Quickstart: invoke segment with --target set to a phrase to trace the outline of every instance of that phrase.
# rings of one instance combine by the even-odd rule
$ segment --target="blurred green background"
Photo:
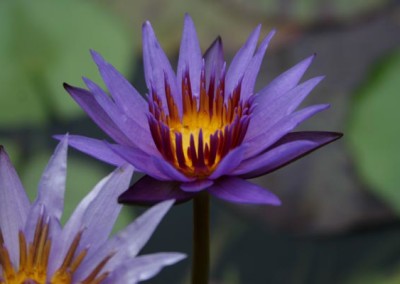
[[[86,116],[63,89],[62,82],[82,86],[81,75],[102,84],[95,65],[90,59],[89,48],[95,49],[124,74],[141,93],[145,93],[141,49],[141,23],[150,20],[163,47],[174,65],[177,60],[184,13],[189,12],[195,23],[203,51],[219,34],[223,39],[226,59],[228,63],[257,23],[263,24],[262,34],[266,35],[273,26],[278,30],[266,55],[257,83],[258,90],[282,72],[314,52],[318,55],[305,77],[323,74],[327,76],[304,104],[328,102],[332,108],[304,123],[300,129],[341,131],[345,133],[344,138],[276,172],[254,181],[276,193],[284,201],[280,208],[231,205],[212,199],[212,283],[400,283],[400,277],[400,103],[400,0],[362,0],[353,1],[335,0],[263,0],[181,1],[143,0],[43,1],[1,0],[0,5],[0,143],[5,146],[31,197],[35,196],[39,177],[56,144],[51,135],[67,132],[101,138],[107,138]],[[173,207],[143,252],[181,251],[189,254],[189,259],[167,269],[147,283],[187,283],[190,265],[191,241],[191,203]],[[70,214],[77,202],[113,168],[70,149],[66,215]],[[124,208],[116,229],[122,228],[144,208]]]

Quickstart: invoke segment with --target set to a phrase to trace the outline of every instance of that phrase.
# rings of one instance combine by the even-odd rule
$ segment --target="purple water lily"
[[[182,259],[185,255],[177,253],[158,253],[141,256],[136,256],[147,241],[162,218],[172,205],[173,201],[165,201],[151,208],[123,230],[109,239],[109,235],[122,206],[116,203],[117,197],[129,184],[133,170],[131,165],[122,166],[98,183],[95,187],[80,203],[63,228],[59,225],[63,209],[66,174],[67,138],[64,138],[56,149],[43,174],[39,184],[38,198],[31,204],[17,175],[4,149],[0,145],[0,283],[16,284],[25,283],[87,283],[134,283],[151,278],[165,266],[172,264]]]
[[[150,23],[146,21],[143,26],[143,53],[145,77],[149,93],[144,99],[123,76],[97,53],[92,51],[93,58],[110,93],[110,98],[98,85],[84,77],[87,90],[65,84],[65,88],[76,101],[88,114],[116,143],[110,143],[80,136],[71,136],[70,143],[73,147],[108,163],[118,165],[127,162],[146,175],[120,196],[119,201],[126,203],[151,204],[173,197],[180,202],[190,199],[203,190],[219,198],[232,202],[279,205],[280,201],[274,194],[245,180],[269,173],[341,137],[340,133],[328,132],[292,132],[298,124],[317,113],[328,108],[327,104],[315,105],[297,110],[300,103],[324,77],[318,77],[299,83],[303,75],[313,60],[314,56],[307,58],[285,72],[259,91],[255,93],[254,86],[264,54],[275,31],[270,32],[257,48],[261,26],[255,29],[227,68],[224,60],[222,42],[219,37],[202,56],[194,25],[191,18],[186,14],[176,74],[157,40]]]

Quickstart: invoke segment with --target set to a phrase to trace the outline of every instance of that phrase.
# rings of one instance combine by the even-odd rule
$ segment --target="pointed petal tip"
[[[4,158],[8,159],[8,155],[6,151],[4,146],[2,145],[0,145],[0,161],[4,159],[2,158]]]
[[[318,105],[314,105],[314,107],[316,107],[318,110],[318,112],[326,110],[330,108],[332,106],[329,104],[320,104]],[[313,106],[309,106],[312,107],[313,107]]]
[[[275,195],[274,197],[276,198],[271,198],[271,200],[267,203],[265,204],[268,205],[276,206],[280,206],[282,205],[282,201]]]
[[[52,135],[52,139],[53,138],[60,141],[61,140],[63,139],[64,135],[62,134],[54,134],[56,135]]]
[[[63,82],[63,86],[66,91],[69,92],[72,88],[73,90],[73,86],[68,84],[69,83]]]
[[[305,59],[305,61],[310,61],[310,63],[314,60],[317,55],[317,54],[315,51],[313,54]]]
[[[322,76],[318,76],[310,79],[301,84],[302,86],[303,84],[306,85],[311,84],[311,90],[315,88],[321,81],[325,79],[326,76],[324,75],[320,75]]]
[[[222,38],[220,35],[218,35],[211,44],[209,48],[208,49],[208,50],[215,46],[217,46],[221,48],[222,48],[222,43],[223,45]],[[207,53],[207,52],[208,51],[204,52]]]
[[[92,49],[89,50],[89,51],[91,55],[92,59],[96,64],[99,68],[99,64],[105,61],[103,57],[99,53]]]
[[[187,258],[187,255],[183,253],[177,253],[179,256],[179,260],[177,261]]]
[[[154,205],[163,217],[164,216],[165,216],[170,209],[172,208],[175,203],[176,200],[174,199],[167,199],[169,200],[162,201]]]
[[[57,135],[58,137],[59,135],[59,139],[57,140],[61,140],[60,141],[59,145],[63,145],[63,148],[68,146],[69,133],[67,132],[68,133]]]
[[[309,67],[315,58],[317,54],[315,53],[313,53],[313,54],[300,61],[298,64],[298,65],[302,66],[300,65],[304,64],[303,67],[304,65],[306,69]]]
[[[188,255],[181,253],[174,253],[174,257],[170,259],[170,263],[168,264],[174,264],[188,257],[186,256]]]
[[[152,30],[152,26],[149,20],[147,20],[143,22],[142,27],[142,31],[144,32],[148,30],[148,29]]]
[[[276,28],[272,28],[270,32],[268,34],[266,38],[270,39],[277,33],[277,29]]]
[[[93,59],[96,61],[96,58],[101,58],[102,60],[102,57],[98,52],[93,49],[89,49],[89,51]]]
[[[76,92],[80,92],[78,93],[84,94],[80,91],[84,90],[85,92],[86,90],[80,88],[69,84],[64,82],[63,85],[64,89],[72,96],[74,96],[75,91]]]
[[[193,22],[192,18],[188,12],[187,11],[184,15],[184,19],[185,23],[188,22],[189,24],[189,22],[193,23]]]
[[[329,104],[322,104],[321,107],[322,108],[325,110],[330,108],[332,106]]]
[[[90,79],[84,76],[82,76],[82,79],[85,84],[89,90],[94,89],[96,89],[97,85]]]
[[[334,140],[332,141],[342,138],[344,135],[344,133],[338,132],[331,132],[331,133],[334,138]]]

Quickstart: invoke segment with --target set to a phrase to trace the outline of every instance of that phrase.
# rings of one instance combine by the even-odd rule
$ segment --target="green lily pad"
[[[399,110],[400,100],[400,82],[399,78],[400,62],[400,50],[376,66],[352,104],[350,122],[347,134],[350,144],[352,152],[355,158],[356,165],[360,175],[374,193],[388,203],[400,214],[400,153],[399,149],[400,133],[400,114]]]
[[[36,125],[52,118],[65,119],[73,117],[82,112],[62,87],[62,83],[66,82],[77,85],[82,85],[81,76],[87,76],[98,82],[102,81],[90,56],[89,49],[95,49],[120,70],[126,74],[132,62],[132,34],[124,26],[118,18],[110,14],[94,3],[85,1],[67,0],[59,1],[43,0],[35,1],[13,0],[2,0],[0,4],[0,57],[2,71],[0,77],[0,84],[2,88],[0,95],[0,126],[12,127],[29,124]]]

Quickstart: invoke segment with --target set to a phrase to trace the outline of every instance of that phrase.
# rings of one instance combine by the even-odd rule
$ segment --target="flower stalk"
[[[192,284],[207,284],[209,277],[209,256],[210,252],[209,248],[210,228],[209,224],[210,216],[209,194],[205,191],[201,191],[194,199],[193,206],[193,248],[192,271]]]

